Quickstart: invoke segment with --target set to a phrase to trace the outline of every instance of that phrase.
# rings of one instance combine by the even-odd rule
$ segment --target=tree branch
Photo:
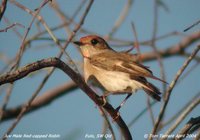
[[[41,90],[48,79],[54,71],[55,67],[51,69],[42,81],[42,82],[38,87],[34,93],[28,101],[24,106],[20,113],[19,114],[16,119],[12,124],[10,128],[9,128],[4,136],[3,137],[6,138],[4,137],[5,135],[9,135],[19,122],[23,116],[24,114],[28,109],[31,103],[36,97],[40,91]],[[86,17],[86,16],[90,9],[92,5],[93,1],[94,0],[90,0],[90,1],[83,14],[83,15],[80,20],[80,24],[75,27],[74,31],[70,36],[69,38],[64,45],[64,51],[65,49],[71,41],[73,37],[74,37],[76,33],[82,25]],[[46,0],[42,5],[42,6],[38,8],[37,11],[40,11],[40,8],[41,8],[50,0]],[[62,45],[58,42],[57,38],[53,38],[56,39],[56,44],[61,46]],[[58,56],[60,58],[62,55],[63,51],[61,51]],[[36,16],[34,13],[33,17],[37,16],[38,17],[36,12]],[[74,62],[72,60],[68,60],[72,62],[70,64]],[[74,64],[72,67],[76,67]],[[21,8],[25,10],[27,9]],[[48,33],[51,34],[51,32]]]
[[[101,97],[96,94],[92,89],[90,89],[84,81],[80,74],[79,74],[75,72],[67,65],[64,62],[57,58],[51,58],[47,59],[44,59],[33,63],[23,67],[13,72],[8,73],[1,76],[0,79],[0,85],[8,83],[16,82],[15,81],[23,78],[29,74],[30,73],[39,70],[43,68],[50,67],[55,67],[60,69],[68,75],[79,87],[82,90],[99,106],[101,106],[105,103],[104,102]],[[122,132],[123,135],[126,140],[131,140],[132,138],[132,137],[127,126],[121,117],[122,116],[117,117],[118,116],[118,112],[107,102],[103,107],[110,115],[115,120],[119,127]]]
[[[68,82],[53,89],[51,89],[44,93],[40,96],[36,97],[31,103],[29,109],[24,113],[29,113],[36,110],[49,104],[56,99],[60,97],[72,92],[69,92],[77,88],[77,85],[73,82]],[[2,111],[2,116],[1,121],[3,121],[7,120],[12,119],[19,115],[19,114],[23,108],[24,104],[22,104],[22,105]]]
[[[200,32],[196,32],[198,33],[195,33],[187,37],[186,37],[177,44],[170,47],[166,49],[160,50],[158,50],[158,52],[162,57],[166,57],[166,58],[171,56],[174,55],[183,54],[183,53],[188,46],[189,46],[200,39]],[[156,55],[155,52],[146,52],[148,53],[143,53],[141,57],[142,59],[142,61],[150,61],[156,59]]]
[[[175,138],[175,140],[180,140],[186,137],[187,135],[187,133],[188,135],[190,130],[192,130],[190,129],[197,125],[200,125],[200,116],[199,116],[195,118],[191,118],[187,123],[179,132],[179,133],[176,135],[181,137],[177,138],[179,137]]]
[[[200,101],[200,98],[198,98],[194,100],[193,101],[189,106],[185,108],[184,112],[180,115],[171,127],[166,131],[164,135],[168,136],[169,135],[175,130],[178,126],[185,118],[198,104],[199,106]],[[168,137],[165,137],[161,138],[161,140],[166,140],[167,138]]]

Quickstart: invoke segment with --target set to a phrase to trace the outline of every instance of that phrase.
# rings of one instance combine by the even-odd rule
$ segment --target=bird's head
[[[104,39],[98,36],[94,35],[88,35],[90,36],[86,36],[79,39],[81,40],[79,41],[72,42],[75,44],[81,47],[80,48],[80,49],[84,57],[91,57],[93,55],[100,53],[104,51],[109,50],[111,49]]]

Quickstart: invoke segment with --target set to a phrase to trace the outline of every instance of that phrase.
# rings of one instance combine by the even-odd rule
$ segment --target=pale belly
[[[102,70],[102,69],[99,71],[94,74],[93,74],[106,90],[110,92],[118,92],[123,91],[128,88],[131,88],[131,92],[133,92],[141,88],[142,87],[140,83],[134,80],[131,80],[129,77],[129,75],[122,72],[108,71]]]
[[[107,91],[112,92],[122,92],[126,89],[128,88],[132,91],[129,92],[135,92],[137,90],[142,88],[142,85],[138,82],[134,80],[130,79],[128,74],[122,72],[112,71],[107,71],[91,65],[87,59],[84,59],[84,63],[88,65],[84,65],[84,77],[86,82],[87,82],[89,77],[92,75],[96,77],[96,78]]]

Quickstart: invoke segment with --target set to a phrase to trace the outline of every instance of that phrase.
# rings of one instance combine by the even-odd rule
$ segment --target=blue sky
[[[77,89],[75,91],[54,101],[49,105],[24,116],[13,132],[13,134],[61,134],[61,140],[74,134],[77,139],[84,139],[85,134],[96,134],[101,133],[103,119],[95,105],[81,90]],[[169,13],[159,7],[158,35],[162,35],[174,31],[182,32],[189,25],[200,19],[199,12],[200,0],[178,0],[174,1],[170,0],[164,0],[165,4],[169,7]],[[145,0],[135,0],[129,13],[125,21],[116,33],[114,37],[130,40],[134,39],[133,33],[131,27],[132,20],[136,27],[138,37],[140,41],[151,39],[153,27],[153,2]],[[84,23],[83,27],[89,30],[97,33],[103,36],[107,35],[116,20],[124,5],[128,1],[100,0],[102,1],[95,1]],[[168,105],[165,118],[170,118],[176,112],[184,106],[187,101],[191,99],[194,95],[198,93],[200,80],[199,75],[199,67],[196,67],[186,79],[175,87]],[[21,104],[31,97],[31,95],[35,90],[45,75],[44,70],[40,73],[16,82],[8,107],[13,107]],[[140,91],[130,98],[120,111],[122,117],[127,124],[143,109],[146,107],[146,94],[142,91]],[[31,48],[27,50],[23,57],[21,65],[22,66],[40,59],[56,56],[59,51],[58,47],[49,47],[38,49],[38,46],[46,43],[46,41],[37,41],[31,44]],[[14,57],[19,47],[21,42],[11,30],[5,33],[0,33],[0,53],[6,53],[10,58]],[[133,138],[143,138],[143,135],[151,132],[152,128],[151,120],[148,111],[130,128]],[[175,56],[163,60],[166,72],[167,82],[170,83],[177,71],[182,65],[186,58],[184,57]],[[5,15],[12,22],[17,22],[22,24],[27,27],[32,17],[9,3]],[[41,94],[48,90],[53,88],[69,80],[69,78],[63,72],[56,70],[53,75],[48,81],[40,93]],[[53,10],[46,5],[42,10],[41,14],[51,28],[61,23]],[[78,6],[79,2],[71,0],[65,1],[58,0],[61,9],[68,15],[72,15],[74,11]],[[162,49],[168,47],[173,44],[178,44],[183,37],[177,36],[172,36],[157,43],[157,48]],[[75,47],[70,44],[67,50],[72,57],[79,65],[81,61],[81,56]],[[150,67],[153,72],[159,77],[160,71],[157,61],[153,61],[144,64]],[[0,124],[0,136],[12,125],[13,120],[9,120]],[[18,1],[33,10],[38,6],[40,1],[36,1],[32,2],[24,0]],[[111,96],[111,105],[116,106],[123,100],[124,96]],[[184,121],[179,128],[192,117],[199,116],[199,105]],[[67,39],[64,28],[55,32],[55,35],[59,38]],[[158,115],[162,103],[157,103],[153,108],[155,115]],[[197,25],[186,33],[190,34],[200,30],[200,25]],[[29,33],[28,38],[37,32],[35,24]],[[142,52],[151,51],[150,47],[146,46],[141,46]],[[85,8],[85,4],[75,21],[78,22]],[[5,90],[0,96],[1,104],[5,94]],[[6,27],[5,22],[1,22],[0,29]],[[158,82],[153,81],[160,89],[163,86]],[[195,44],[187,50],[190,52],[195,48]],[[79,39],[83,34],[78,33],[75,39]],[[25,30],[19,27],[19,31],[23,34]],[[116,125],[113,124],[115,132],[118,132]],[[5,64],[0,60],[0,66]],[[190,68],[194,62],[189,65]],[[44,29],[42,25],[40,27]],[[44,36],[49,37],[49,35]]]

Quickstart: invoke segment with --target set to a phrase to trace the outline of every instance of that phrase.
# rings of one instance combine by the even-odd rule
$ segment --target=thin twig
[[[134,0],[127,0],[127,2],[121,12],[118,18],[115,22],[111,30],[108,34],[107,36],[108,40],[112,35],[113,37],[113,35],[125,20],[125,19],[127,16],[129,12],[129,11],[131,8],[133,1]]]
[[[67,33],[70,34],[71,34],[71,30],[67,27],[72,23],[73,23],[73,19],[75,19],[78,14],[84,6],[84,5],[86,2],[86,0],[82,0],[82,1],[77,8],[69,20],[67,15],[66,17],[66,14],[62,11],[61,10],[59,6],[56,1],[53,1],[52,5],[51,3],[51,6],[56,12],[60,18],[63,22],[63,25],[67,25],[65,26],[64,26],[66,30]]]
[[[200,20],[197,21],[190,26],[185,29],[184,28],[184,32],[188,31],[189,30],[200,23]]]
[[[44,3],[47,3],[45,2],[50,0],[44,0],[37,11],[36,12],[31,21],[29,24],[28,28],[26,30],[21,43],[20,48],[16,56],[16,61],[14,65],[12,66],[11,71],[16,68],[17,68],[20,62],[22,56],[25,49],[25,43],[24,45],[27,35],[28,37],[28,34],[32,26],[32,25],[34,22],[37,16],[40,12],[41,8],[43,7]]]
[[[104,108],[100,107],[99,108],[104,118],[104,120],[106,123],[106,124],[108,127],[112,135],[112,140],[116,140],[116,137],[111,124],[106,113],[103,109]],[[103,136],[102,139],[104,138]]]
[[[187,57],[191,56],[190,55],[190,53],[188,52],[187,52],[180,53],[180,56]],[[195,56],[194,60],[196,60],[199,64],[200,60],[200,56]]]
[[[35,17],[40,21],[47,31],[51,37],[52,39],[57,45],[61,51],[66,57],[67,61],[69,62],[68,64],[72,66],[75,70],[77,73],[78,71],[78,70],[75,64],[71,58],[67,52],[66,54],[65,47],[63,47],[57,38],[51,30],[45,21],[46,20],[43,20],[42,16],[41,16],[36,13],[35,13],[29,9],[19,3],[14,0],[12,0],[10,1],[21,9],[25,10],[26,11],[34,17]],[[39,10],[40,9],[36,10],[39,11]]]
[[[117,47],[124,46],[122,47],[128,46],[132,46],[135,42],[127,40],[123,40],[118,38],[110,37],[110,40],[121,44],[118,44],[112,45]],[[176,32],[178,31],[175,31],[168,33],[157,37],[155,40],[157,41],[161,40],[177,35],[186,37],[187,35],[182,33]],[[28,39],[25,44],[27,44],[31,42],[29,41],[38,40],[36,39],[40,40],[40,36],[41,36],[47,33],[47,31],[45,30],[38,33],[37,33]],[[67,22],[69,23],[61,24],[59,25],[51,28],[52,31],[55,31],[65,26],[68,26],[70,22]],[[151,45],[152,41],[152,39],[148,40],[139,42],[140,45],[148,46]],[[96,34],[96,33],[83,28],[81,28],[80,31],[82,33],[92,34]],[[74,22],[72,18],[69,18],[70,21],[73,21],[71,22],[76,25],[78,24]],[[44,38],[44,40],[49,40],[51,39]],[[61,41],[65,39],[60,39]]]
[[[165,71],[164,69],[163,60],[156,46],[156,41],[155,41],[157,34],[158,30],[157,32],[158,28],[158,5],[159,7],[158,2],[159,1],[155,0],[154,3],[154,14],[153,29],[152,39],[152,43],[151,47],[152,45],[153,51],[154,51],[157,58],[160,70],[161,79],[165,81],[166,81]],[[163,93],[167,92],[166,91],[166,83],[162,83],[163,87]],[[164,93],[163,96],[164,98]]]
[[[7,30],[8,30],[14,27],[14,26],[18,26],[24,28],[25,28],[25,26],[19,23],[12,23],[14,24],[10,25],[7,27],[3,29],[0,29],[0,32],[7,32]]]
[[[196,106],[200,104],[200,98],[196,98],[187,108],[185,108],[184,112],[178,117],[173,125],[166,131],[164,135],[166,135],[166,136],[171,134],[178,126],[185,118]],[[161,140],[166,140],[167,138],[168,137],[165,137],[161,138]]]
[[[14,27],[10,29],[14,30],[13,31],[17,36],[21,41],[23,37],[21,34],[17,29],[17,28]],[[4,19],[4,21],[7,25],[8,26],[12,24],[8,18],[4,16],[3,21]],[[22,24],[22,26],[23,26],[23,25]],[[25,29],[25,26],[24,27]]]
[[[128,125],[129,128],[133,126],[138,120],[139,118],[140,120],[141,116],[145,114],[148,110],[148,108],[146,107],[134,118]],[[151,108],[153,105],[156,105],[154,104],[158,102],[154,101],[150,103]]]
[[[31,97],[27,102],[22,108],[22,109],[17,117],[14,121],[11,126],[6,132],[3,137],[4,140],[8,138],[6,136],[10,134],[14,129],[20,121],[25,113],[30,107],[32,101],[35,99],[39,92],[42,88],[46,82],[48,78],[47,76],[46,79],[44,79],[43,83],[39,85],[38,89],[36,90],[34,94],[33,93]],[[48,72],[51,73],[51,72],[52,71]]]
[[[171,56],[172,55],[182,54],[182,51],[183,53],[185,49],[189,47],[194,43],[200,40],[200,32],[197,32],[193,34],[184,38],[178,43],[167,48],[168,49],[159,50],[158,52],[161,56],[166,58]],[[150,61],[156,59],[156,55],[155,52],[149,52],[141,54],[142,56],[143,61]]]
[[[173,122],[179,115],[183,113],[188,106],[190,106],[190,104],[192,104],[194,100],[200,97],[200,91],[199,93],[195,95],[192,99],[189,99],[191,100],[187,102],[181,109],[182,110],[177,111],[169,120],[163,123],[162,124],[162,128]]]
[[[182,67],[180,68],[175,77],[171,83],[168,89],[167,90],[166,95],[164,100],[164,104],[162,106],[158,117],[155,124],[151,134],[154,135],[156,134],[158,128],[161,121],[163,117],[167,106],[170,98],[171,92],[172,94],[172,91],[176,84],[179,78],[183,72],[187,67],[189,64],[193,59],[198,52],[200,48],[200,45],[198,45],[194,50],[191,55],[191,56],[187,58],[187,59],[184,63]],[[151,140],[152,140],[152,137],[148,138]]]
[[[68,23],[68,21],[64,13],[60,8],[56,1],[53,1],[50,5],[54,11],[55,11],[58,16],[59,18],[60,16],[61,21],[62,19],[63,24],[68,24],[69,25],[72,23]],[[71,34],[71,30],[70,30],[69,26],[64,26],[64,27],[66,31],[66,33],[70,35]]]
[[[11,94],[13,89],[13,84],[11,83],[8,87],[7,89],[6,96],[5,96],[3,104],[0,111],[0,123],[1,123],[3,116],[3,114],[7,107],[10,97]]]
[[[154,14],[153,27],[152,42],[150,46],[152,47],[153,51],[155,54],[158,61],[159,66],[161,75],[161,80],[162,78],[165,82],[164,71],[164,69],[163,62],[156,46],[156,42],[155,40],[157,35],[158,25],[158,8],[157,1],[155,0],[154,3],[154,12],[153,10]],[[149,101],[149,97],[146,98],[148,98],[147,101],[147,106],[150,116],[153,126],[155,125],[154,115],[151,107]],[[163,85],[166,85],[164,82]]]
[[[166,58],[176,55],[180,55],[187,56],[191,54],[184,55],[187,53],[183,53],[185,49],[190,47],[191,45],[192,44],[200,40],[200,32],[196,32],[192,34],[188,36],[187,36],[181,40],[181,41],[174,45],[167,47],[167,49],[164,49],[158,50],[158,53],[163,57],[161,58]],[[157,57],[154,51],[150,52],[148,52],[141,54],[142,61],[145,62],[151,61],[156,59]],[[151,40],[147,41],[147,43],[150,41],[152,42],[152,40]],[[131,42],[131,46],[133,43],[134,42]],[[169,33],[168,35],[170,35]],[[140,42],[139,44],[141,44]]]
[[[132,51],[135,47],[137,51],[137,52],[139,55],[138,54],[139,58],[141,55],[139,54],[141,54],[139,46],[139,42],[136,29],[135,26],[133,22],[131,22],[131,26],[134,34],[135,40],[131,48],[125,52],[129,52]],[[140,60],[142,59],[138,58],[140,62],[142,61]]]
[[[69,22],[61,24],[57,26],[51,28],[51,31],[55,31],[62,28],[66,26],[68,26],[72,23],[71,22],[77,26],[79,23],[75,23],[73,19],[74,18],[68,17],[65,13],[65,15],[69,20]],[[31,41],[39,39],[39,37],[47,33],[49,33],[45,30],[44,30],[39,33],[37,33],[31,37],[29,37],[31,38],[27,40],[25,44],[29,44]],[[86,32],[85,29],[81,28],[80,31],[80,32],[84,32],[82,31]],[[88,34],[95,34],[95,33],[87,31]],[[61,39],[62,42],[63,40],[66,41],[66,39]],[[72,16],[77,16],[75,14]],[[49,40],[48,38],[47,40]]]
[[[189,106],[190,103],[195,99],[199,97],[200,93],[196,95],[187,103],[187,104],[183,106],[183,108],[179,111],[166,122],[162,123],[162,125],[163,126],[159,127],[159,129],[164,127],[170,123],[175,119],[176,119],[176,117],[184,111],[187,106]],[[148,111],[148,108],[147,107],[145,108],[139,113],[138,114],[128,125],[129,127],[133,126],[138,119]],[[182,77],[181,75],[181,77],[177,83],[178,84],[180,84],[181,81],[183,81],[183,79],[187,77],[190,72],[195,69],[195,68],[200,65],[196,65],[200,63],[198,62],[192,66],[187,72],[186,71]],[[155,105],[156,101],[152,101],[150,104],[151,108],[152,107]]]
[[[199,63],[200,65],[200,61],[196,61],[196,63],[191,66],[188,70],[189,71],[185,72],[183,76],[179,79],[178,83],[179,83],[184,80],[188,75],[189,77],[189,74],[197,68],[198,68],[199,65],[200,67]],[[197,57],[193,58],[196,60],[195,58]]]
[[[150,116],[153,126],[155,125],[155,121],[154,118],[155,120],[154,116],[151,103],[150,102],[150,97],[148,95],[147,100],[147,108],[149,112]]]
[[[12,66],[13,61],[14,63],[15,58],[11,58],[13,59],[5,60],[8,62],[4,62],[7,64],[0,70],[0,74],[5,72],[9,67],[11,64]]]

